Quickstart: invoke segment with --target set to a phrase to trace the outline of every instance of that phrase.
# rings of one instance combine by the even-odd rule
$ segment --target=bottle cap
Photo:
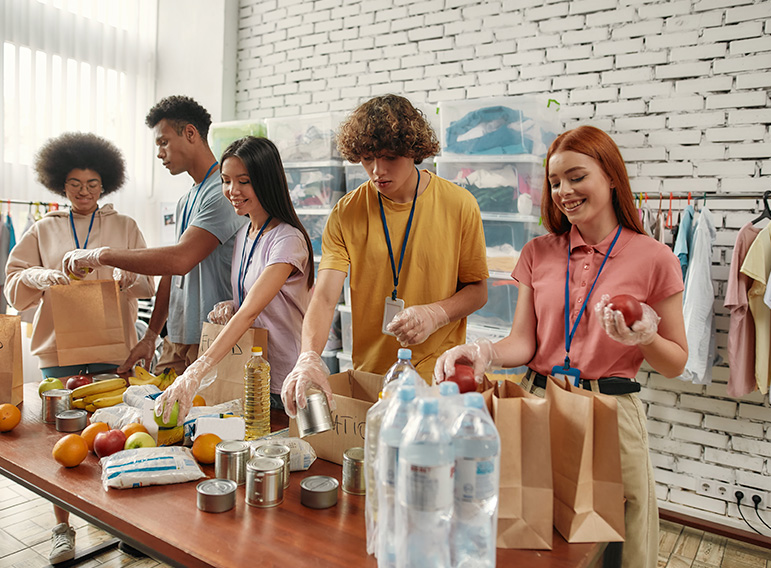
[[[412,354],[411,349],[405,348],[400,348],[397,353],[398,359],[406,359],[411,360]]]
[[[464,394],[464,406],[468,408],[475,408],[482,409],[485,405],[483,396],[479,393],[475,392],[472,392]]]
[[[426,415],[434,415],[438,414],[438,398],[421,398],[418,402],[418,409],[421,414]]]
[[[252,353],[255,353],[259,355],[262,355],[262,347],[258,346],[253,346],[251,349]]]
[[[457,383],[450,381],[445,381],[439,384],[439,391],[441,396],[450,396],[459,394],[459,388]]]
[[[397,392],[399,397],[399,400],[404,401],[412,401],[415,397],[415,390],[414,386],[408,385],[403,385],[398,388]]]

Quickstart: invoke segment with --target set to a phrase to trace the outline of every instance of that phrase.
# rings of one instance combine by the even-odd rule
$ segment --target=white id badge
[[[395,336],[395,334],[386,329],[387,326],[397,314],[403,310],[405,306],[403,299],[396,298],[395,300],[388,296],[385,300],[382,328],[382,333],[388,335]]]
[[[184,275],[175,275],[174,277],[173,275],[174,284],[179,290],[184,289]]]

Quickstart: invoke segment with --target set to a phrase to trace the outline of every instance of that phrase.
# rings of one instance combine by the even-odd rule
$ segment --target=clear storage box
[[[477,326],[493,327],[503,329],[507,335],[512,324],[515,311],[518,290],[513,279],[509,277],[491,277],[487,279],[488,297],[486,305],[468,316],[468,323]]]
[[[302,161],[318,161],[334,159],[341,159],[336,147],[335,132],[345,115],[341,113],[323,113],[286,117],[270,118],[266,120],[268,137],[275,143],[279,151],[283,162]]]
[[[504,273],[509,276],[515,267],[522,249],[527,242],[534,237],[544,233],[544,229],[538,225],[536,217],[528,221],[500,221],[486,220],[483,224],[487,254],[488,270],[492,273]]]
[[[212,123],[209,129],[208,139],[210,147],[217,160],[219,161],[225,149],[234,141],[249,135],[257,137],[266,137],[266,126],[263,120],[250,119],[250,120],[229,121],[216,123]]]
[[[290,194],[293,203],[296,208],[310,208],[331,209],[337,201],[345,192],[344,168],[340,162],[325,162],[293,163],[284,163],[284,167]]]
[[[317,263],[320,260],[322,252],[322,238],[323,232],[327,219],[327,214],[326,213],[317,215],[313,214],[298,214],[298,218],[308,233],[310,238],[314,255],[314,259]]]
[[[352,355],[341,351],[337,352],[338,364],[338,372],[344,372],[348,370],[353,370]]]

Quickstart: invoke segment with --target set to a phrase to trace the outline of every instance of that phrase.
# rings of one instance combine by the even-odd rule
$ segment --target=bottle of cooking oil
[[[255,345],[252,349],[252,355],[245,366],[244,379],[244,408],[245,430],[245,440],[253,440],[270,433],[270,365],[262,355],[262,348]]]

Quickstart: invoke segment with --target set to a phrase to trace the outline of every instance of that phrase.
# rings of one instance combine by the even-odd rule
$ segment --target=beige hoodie
[[[51,307],[47,292],[28,287],[21,280],[21,273],[28,268],[35,267],[62,270],[62,261],[65,253],[76,248],[68,210],[48,212],[41,220],[33,224],[11,251],[6,267],[5,295],[11,306],[20,311],[36,306],[31,343],[31,352],[39,358],[41,368],[58,366],[56,344]],[[90,233],[91,214],[85,215],[73,214],[74,224],[82,246],[88,234],[88,249],[106,246],[121,249],[146,248],[145,240],[133,218],[117,213],[111,204],[105,204],[97,210]],[[137,282],[125,292],[121,293],[129,312],[128,322],[134,322],[137,317],[138,307],[137,298],[153,297],[155,291],[153,277],[141,276]],[[87,279],[112,279],[113,267],[101,267],[88,275]],[[129,333],[132,345],[137,342],[135,330],[132,324]],[[93,363],[114,363],[119,365],[124,361],[93,361]]]

